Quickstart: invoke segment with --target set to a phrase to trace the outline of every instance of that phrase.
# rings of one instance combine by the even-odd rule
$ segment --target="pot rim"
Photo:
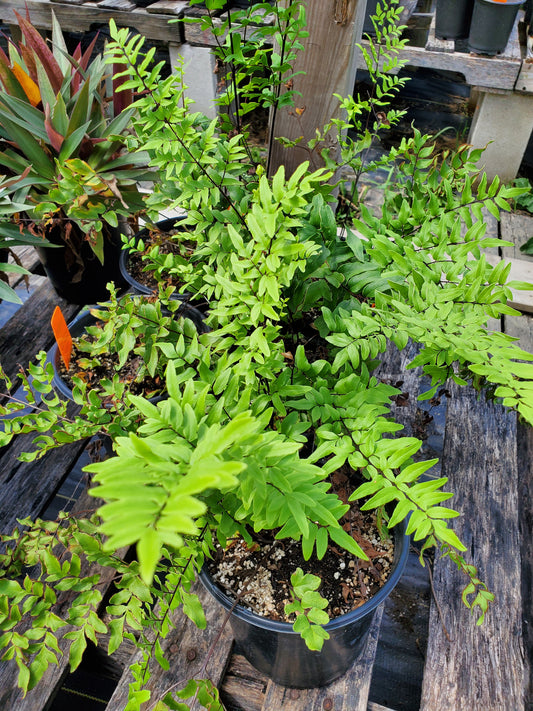
[[[375,610],[390,594],[399,581],[404,571],[409,554],[410,537],[406,532],[408,520],[404,520],[393,529],[395,533],[395,558],[391,574],[385,583],[372,598],[359,607],[333,619],[323,626],[325,630],[330,631],[338,629],[359,620]],[[203,585],[224,608],[240,619],[250,624],[269,630],[299,636],[299,632],[294,632],[291,623],[273,620],[253,612],[234,602],[212,579],[204,564],[199,574],[199,577]]]
[[[475,3],[479,3],[483,4],[484,3],[489,5],[498,6],[503,9],[506,7],[520,5],[524,4],[527,0],[506,0],[503,2],[500,0],[475,0]]]
[[[128,271],[128,267],[130,256],[130,250],[124,245],[119,257],[119,267],[124,278],[128,283],[132,287],[141,294],[152,295],[154,290],[146,286],[134,278],[132,274]],[[151,227],[157,228],[164,232],[171,229],[180,221],[186,218],[186,215],[180,215],[175,217],[163,219],[152,225],[146,225],[139,230],[133,237],[136,241],[148,233]],[[171,297],[181,301],[190,300],[191,294],[187,292],[182,294],[175,294]]]

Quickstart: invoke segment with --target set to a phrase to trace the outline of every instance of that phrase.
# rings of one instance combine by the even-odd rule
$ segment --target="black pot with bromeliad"
[[[86,237],[75,223],[69,223],[68,231],[63,227],[53,226],[46,231],[46,238],[56,247],[35,247],[45,271],[58,295],[71,303],[82,305],[92,304],[109,299],[109,293],[106,286],[108,282],[113,282],[118,289],[127,288],[127,283],[122,277],[119,265],[119,260],[122,249],[122,241],[120,229],[103,224],[103,263],[99,260]]]

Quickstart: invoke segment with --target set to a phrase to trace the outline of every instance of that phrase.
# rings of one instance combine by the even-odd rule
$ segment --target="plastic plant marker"
[[[66,368],[68,371],[72,349],[72,339],[66,322],[59,306],[56,306],[51,319],[51,324],[55,339],[58,345],[59,351]]]

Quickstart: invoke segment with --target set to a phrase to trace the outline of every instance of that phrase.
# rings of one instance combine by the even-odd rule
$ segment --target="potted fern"
[[[10,41],[9,56],[0,51],[0,167],[10,179],[12,199],[25,207],[14,214],[0,208],[0,229],[4,232],[15,229],[37,242],[40,259],[58,294],[75,303],[92,303],[107,298],[106,283],[113,280],[122,285],[118,262],[122,242],[119,223],[139,211],[143,203],[136,183],[145,173],[143,155],[127,155],[123,149],[124,136],[132,114],[126,93],[110,102],[106,94],[106,68],[101,55],[91,58],[96,38],[84,53],[78,45],[73,54],[68,54],[61,30],[54,16],[51,49],[27,18],[16,13],[21,35],[20,42]],[[48,249],[48,243],[56,245],[57,249]]]
[[[158,339],[156,352],[165,370],[166,398],[156,403],[117,387],[113,395],[127,406],[109,413],[100,396],[79,383],[73,394],[82,409],[75,419],[66,418],[65,404],[56,397],[45,353],[32,369],[33,384],[22,374],[31,401],[36,383],[42,399],[38,410],[28,414],[16,403],[0,405],[6,417],[0,443],[7,443],[15,433],[50,431],[27,457],[37,457],[55,446],[102,431],[112,437],[114,456],[86,468],[93,476],[92,494],[104,502],[90,521],[65,518],[58,522],[25,522],[30,530],[3,537],[8,547],[0,588],[5,599],[1,615],[12,617],[28,593],[15,578],[28,563],[39,563],[45,589],[71,589],[71,666],[77,666],[87,640],[108,629],[112,653],[127,635],[144,651],[143,664],[133,665],[128,709],[138,709],[149,695],[146,689],[152,655],[165,664],[158,641],[168,632],[169,617],[154,613],[156,602],[167,611],[180,606],[201,627],[205,618],[190,587],[207,558],[242,541],[246,549],[283,545],[300,553],[304,562],[323,558],[332,546],[362,559],[369,557],[343,518],[359,500],[362,512],[374,510],[382,532],[400,525],[426,548],[436,546],[465,572],[465,602],[483,618],[492,598],[448,523],[459,512],[440,505],[451,497],[444,479],[423,481],[435,461],[413,461],[422,443],[414,437],[389,436],[402,428],[390,416],[390,400],[398,391],[374,376],[376,363],[389,345],[404,349],[410,339],[421,345],[414,362],[431,380],[428,399],[450,378],[463,385],[490,386],[492,394],[532,423],[533,409],[528,399],[533,356],[486,327],[487,319],[515,311],[506,305],[510,292],[504,265],[493,268],[483,259],[482,248],[502,243],[485,237],[482,208],[497,216],[520,191],[487,181],[475,166],[480,153],[462,145],[456,153],[437,155],[431,139],[416,132],[378,162],[394,169],[394,186],[386,192],[382,213],[375,215],[362,205],[350,228],[339,234],[334,205],[333,156],[326,156],[326,167],[311,171],[305,162],[288,178],[282,167],[270,178],[248,148],[242,112],[239,117],[240,132],[228,131],[194,113],[184,96],[180,73],[161,80],[141,39],[112,25],[107,61],[121,67],[123,87],[137,94],[128,150],[148,152],[152,168],[162,174],[146,204],[153,220],[163,207],[184,209],[190,258],[167,265],[187,291],[205,296],[210,306],[207,321],[210,330],[191,341]],[[342,161],[358,175],[377,166],[361,159],[378,128],[397,119],[395,111],[373,124],[371,117],[400,84],[372,64],[380,100],[360,97],[341,100],[346,119],[335,120]],[[60,623],[50,614],[51,592],[26,638],[31,654],[17,652],[26,633],[9,631],[3,639],[6,657],[16,657],[23,689],[35,685],[55,654],[52,642]],[[299,567],[291,575],[288,608],[291,622],[316,654],[329,633],[315,576]],[[109,601],[107,625],[95,615],[101,600],[92,581],[76,572],[80,555],[114,569],[117,591]],[[209,682],[195,681],[183,691],[169,692],[161,702],[173,709],[191,690],[214,704],[218,693]],[[284,16],[294,46],[305,31],[302,9],[296,2]],[[67,564],[57,570],[51,537],[70,551]],[[126,564],[116,552],[135,544],[138,558]],[[251,53],[231,53],[237,77],[247,60]],[[280,100],[261,85],[250,86],[266,103]],[[386,44],[394,55],[398,40],[393,21]],[[346,495],[334,488],[341,475],[353,482]],[[169,291],[162,289],[159,298],[174,310]],[[284,83],[283,72],[272,76],[273,85]],[[219,6],[218,0],[207,0],[208,10]]]

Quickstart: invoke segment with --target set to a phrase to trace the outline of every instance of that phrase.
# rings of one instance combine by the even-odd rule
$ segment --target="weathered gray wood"
[[[102,9],[106,9],[116,11],[130,11],[135,8],[135,4],[129,0],[100,0],[98,3],[98,7]]]
[[[533,93],[533,49],[528,47],[528,56],[526,60],[522,62],[521,67],[515,86],[515,90],[525,92],[531,94]]]
[[[475,86],[513,90],[521,67],[521,62],[513,59],[506,59],[499,57],[484,57],[461,53],[429,52],[421,47],[407,46],[400,52],[400,58],[406,60],[409,65],[459,72],[464,75],[466,83]],[[362,54],[357,52],[357,68],[362,69],[366,68]],[[364,40],[360,43],[368,49],[368,42]]]
[[[268,683],[268,678],[256,670],[242,655],[235,653],[231,658],[221,689],[221,699],[225,707],[232,710],[253,711],[262,711],[265,693]],[[394,710],[373,701],[368,701],[367,711],[392,711]],[[289,699],[284,708],[288,710],[293,699]],[[277,707],[267,711],[278,711]]]
[[[148,13],[174,15],[180,18],[189,6],[188,0],[157,0],[157,1],[149,5],[146,9]]]
[[[502,247],[502,256],[506,259],[518,259],[533,262],[533,255],[527,255],[520,251],[520,246],[527,242],[533,235],[533,216],[525,213],[507,212],[501,213],[501,238],[514,243],[512,247]]]
[[[345,675],[326,687],[315,689],[302,690],[285,688],[269,682],[266,693],[262,711],[277,711],[281,709],[288,711],[323,711],[329,709],[336,711],[366,711],[372,671],[377,645],[383,608],[381,604],[377,611],[369,633],[367,643],[361,657]]]
[[[168,23],[169,19],[175,19],[175,15],[156,14],[148,13],[145,9],[137,7],[119,10],[102,7],[95,3],[83,3],[82,6],[46,0],[29,0],[21,5],[20,0],[2,0],[0,7],[0,19],[7,24],[15,22],[14,10],[20,11],[27,5],[32,22],[37,28],[51,30],[51,10],[53,10],[64,32],[83,32],[90,31],[94,25],[107,25],[112,17],[119,26],[131,27],[149,39],[156,39],[162,42],[180,42],[179,26]]]
[[[525,654],[526,698],[526,709],[533,709],[533,597],[531,593],[533,586],[533,479],[532,471],[533,453],[533,429],[530,425],[518,424],[518,442],[519,500],[519,513],[521,544],[521,561],[523,616],[523,629]]]
[[[31,444],[36,434],[20,435],[6,448],[0,460],[0,484],[2,491],[0,514],[0,532],[9,533],[16,527],[18,518],[39,516],[49,500],[69,472],[73,463],[81,454],[85,446],[85,441],[78,442],[53,450],[36,462],[27,463],[17,460],[20,454],[34,449]]]
[[[436,19],[436,15],[433,14],[425,47],[426,51],[431,51],[451,53],[455,52],[455,40],[444,40],[436,37],[435,33]]]
[[[52,314],[57,304],[61,308],[68,322],[81,307],[70,304],[56,295],[48,279],[29,298],[23,309],[19,309],[16,313],[0,331],[0,361],[9,378],[13,378],[18,370],[20,365],[26,367],[31,359],[41,350],[48,350],[53,343],[53,334],[49,325]]]
[[[231,657],[220,691],[221,699],[225,706],[234,709],[246,709],[246,711],[261,711],[268,682],[268,678],[252,666],[243,655],[238,653],[237,649]]]
[[[186,43],[196,46],[209,47],[211,48],[224,43],[226,37],[226,33],[215,37],[210,30],[202,30],[200,24],[194,23],[184,22],[184,35]],[[251,17],[254,20],[253,25],[272,25],[274,22],[274,15],[270,13],[266,15],[261,11],[258,13],[252,13]],[[240,36],[250,39],[253,32],[253,26],[244,27],[234,24],[232,30],[234,32],[239,32]],[[213,11],[213,24],[214,28],[219,29],[227,19],[228,12],[216,15]],[[185,12],[185,17],[200,17],[206,13],[201,6],[193,13],[192,9]],[[266,44],[272,43],[267,38]]]
[[[533,262],[521,259],[511,259],[511,266],[508,278],[512,281],[524,282],[528,284],[533,284]],[[511,297],[508,303],[515,308],[523,312],[533,313],[533,289],[519,290],[511,287]],[[487,263],[495,266],[501,261],[501,257],[488,254],[487,257]]]
[[[442,614],[441,620],[436,606],[432,604],[426,664],[422,692],[421,711],[449,708],[458,711],[481,709],[485,711],[519,710],[524,708],[524,654],[522,634],[522,602],[520,588],[520,548],[518,524],[518,477],[516,451],[516,418],[498,406],[477,398],[474,392],[451,386],[452,396],[448,408],[443,473],[449,477],[449,488],[455,492],[462,516],[454,521],[454,529],[465,544],[467,560],[477,566],[481,577],[495,594],[496,600],[481,627],[475,626],[475,619],[459,599],[466,580],[448,559],[440,559],[435,562],[434,577],[435,592]]]
[[[207,620],[206,630],[200,630],[178,610],[173,614],[172,621],[175,627],[161,643],[162,648],[170,663],[170,670],[164,671],[154,662],[151,667],[152,675],[146,688],[150,689],[152,695],[149,708],[153,707],[167,692],[181,689],[190,678],[210,678],[215,685],[219,686],[224,675],[233,644],[233,639],[229,622],[221,630],[225,615],[222,607],[215,603],[199,582],[193,587],[203,604]],[[128,668],[122,677],[105,711],[122,711],[126,703],[131,676]],[[132,657],[132,662],[142,660],[139,652]],[[208,652],[220,633],[220,635],[207,661]],[[190,706],[195,711],[200,711],[196,703]]]
[[[504,332],[518,339],[518,343],[519,347],[533,354],[533,317],[529,314],[524,314],[521,316],[504,316]]]
[[[268,163],[269,174],[274,174],[281,165],[285,166],[286,174],[291,175],[297,166],[310,158],[312,167],[319,167],[322,163],[318,149],[310,156],[306,145],[309,140],[315,137],[317,129],[321,131],[326,123],[339,114],[339,102],[332,94],[348,95],[353,91],[355,76],[355,44],[360,39],[364,17],[365,4],[363,0],[336,0],[326,3],[321,0],[308,0],[306,10],[308,38],[303,40],[304,50],[299,53],[294,63],[294,71],[305,71],[293,79],[293,89],[302,95],[296,99],[296,109],[284,107],[271,112],[271,133],[273,137],[285,137],[295,140],[303,135],[303,142],[293,148],[285,148],[277,141],[272,141]]]
[[[11,256],[8,263],[18,263],[30,272],[34,272],[41,264],[36,251],[33,246],[20,246],[12,249],[16,256],[16,260]],[[9,275],[9,283],[13,288],[25,279],[23,275],[13,273]]]

